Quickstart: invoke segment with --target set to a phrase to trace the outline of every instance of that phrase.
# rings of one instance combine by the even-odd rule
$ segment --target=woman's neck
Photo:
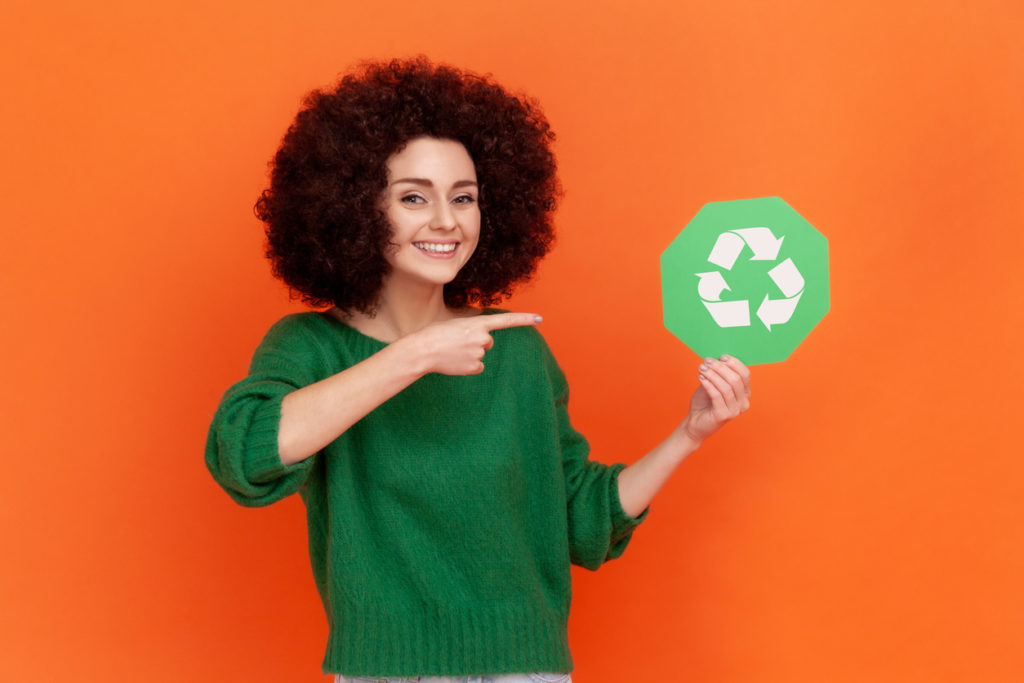
[[[424,328],[432,323],[466,315],[467,311],[455,311],[448,309],[444,302],[443,286],[424,285],[420,282],[404,282],[392,277],[387,279],[380,293],[377,309],[372,317],[357,311],[348,317],[347,323],[364,334],[385,341],[390,342]]]

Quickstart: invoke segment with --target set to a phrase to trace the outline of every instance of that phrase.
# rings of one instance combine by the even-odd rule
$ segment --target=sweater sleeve
[[[623,510],[619,496],[618,475],[626,466],[622,464],[607,465],[589,459],[589,445],[585,438],[571,426],[568,411],[569,388],[564,374],[545,345],[548,374],[553,388],[554,403],[561,447],[566,488],[570,559],[572,563],[594,571],[606,561],[619,557],[625,550],[635,528],[647,517],[648,509],[644,510],[638,518],[631,517]]]
[[[279,457],[278,440],[282,399],[289,393],[316,381],[316,368],[321,364],[316,343],[308,331],[298,321],[301,316],[288,316],[273,326],[254,353],[248,376],[230,388],[223,397],[213,419],[208,435],[205,454],[206,465],[214,478],[236,502],[246,507],[266,506],[301,489],[319,453],[291,465],[284,465]]]

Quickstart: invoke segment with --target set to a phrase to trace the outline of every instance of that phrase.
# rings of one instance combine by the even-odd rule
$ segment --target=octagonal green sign
[[[829,310],[830,302],[827,239],[779,197],[706,203],[661,256],[664,325],[700,357],[716,357],[728,353],[748,365],[785,361]]]

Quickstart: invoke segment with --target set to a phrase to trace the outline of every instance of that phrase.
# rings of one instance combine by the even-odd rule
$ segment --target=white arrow
[[[750,326],[750,321],[749,304],[747,300],[735,301],[703,302],[705,306],[719,327],[725,328],[729,327]]]
[[[750,227],[752,228],[737,229],[733,231],[741,236],[754,253],[750,260],[775,260],[785,237],[775,238],[770,229],[766,227]]]
[[[786,297],[794,297],[803,290],[805,283],[804,279],[796,267],[791,258],[787,259],[774,267],[768,271],[770,277]]]
[[[700,278],[698,286],[698,293],[702,299],[709,301],[720,301],[722,291],[731,289],[720,272],[716,271],[698,273],[695,275]]]
[[[732,232],[725,232],[719,235],[707,260],[711,263],[717,265],[727,270],[731,270],[744,246],[744,242],[743,238]]]
[[[784,299],[772,300],[767,294],[756,312],[757,316],[767,328],[770,332],[773,324],[777,325],[788,322],[791,317],[802,294],[799,294],[793,297]]]

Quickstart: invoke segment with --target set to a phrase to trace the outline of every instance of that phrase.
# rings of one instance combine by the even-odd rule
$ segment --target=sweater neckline
[[[382,348],[391,343],[366,334],[353,327],[339,318],[329,310],[317,313],[320,317],[327,320],[330,325],[341,329],[348,334]]]

